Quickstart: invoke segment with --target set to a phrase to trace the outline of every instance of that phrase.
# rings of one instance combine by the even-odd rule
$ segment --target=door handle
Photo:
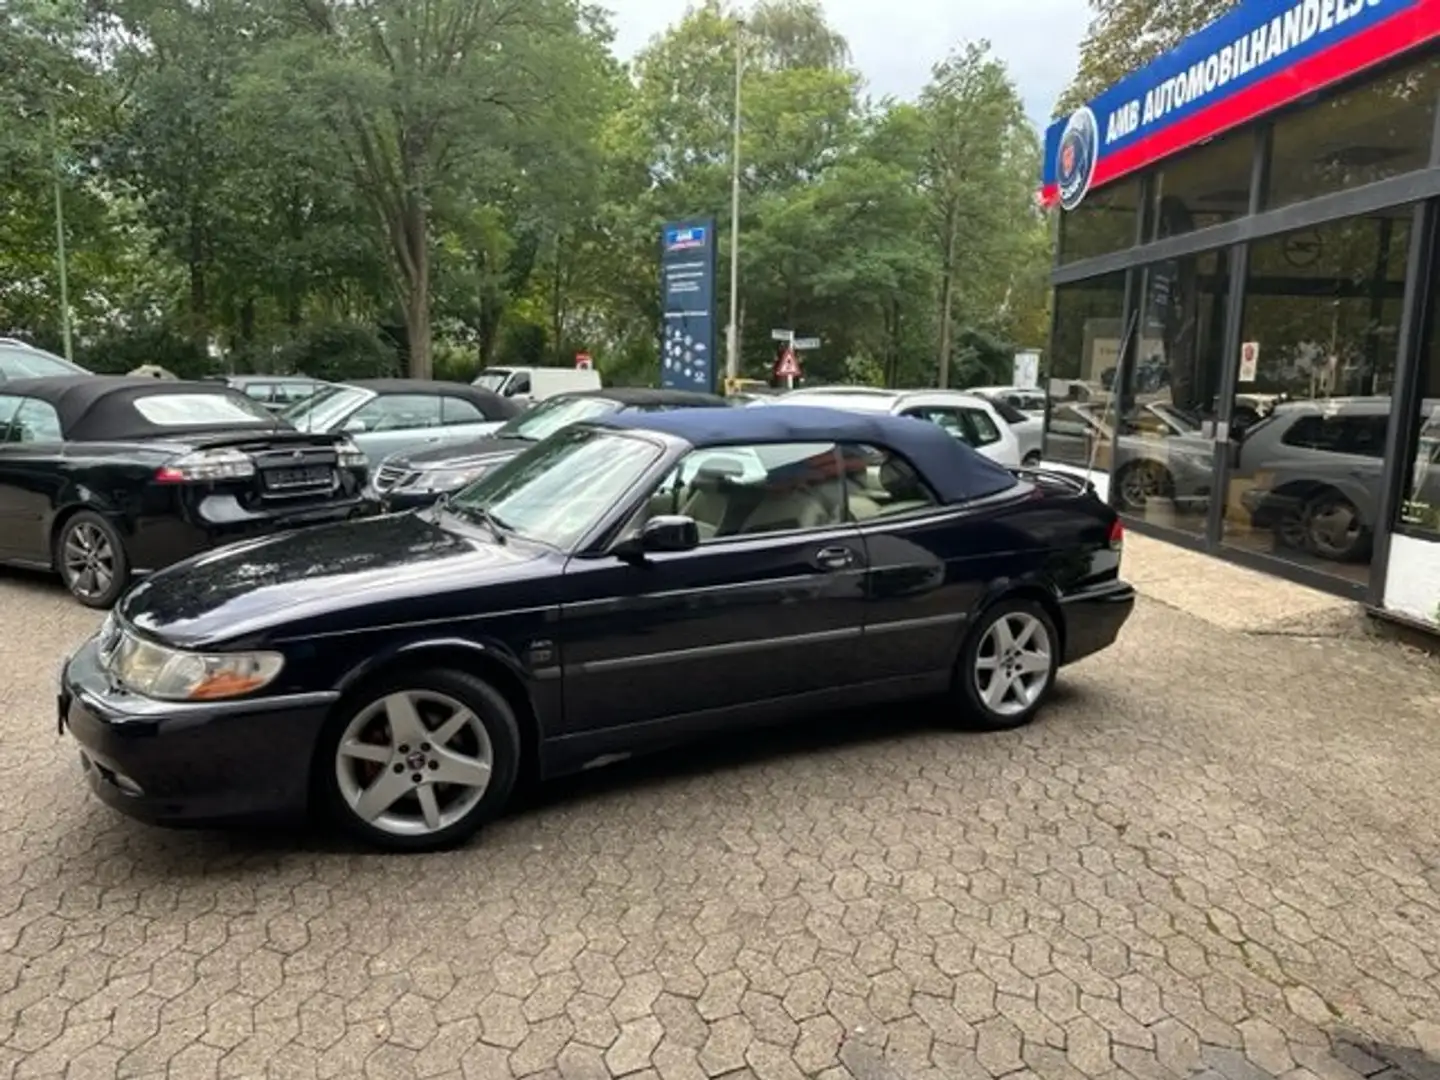
[[[814,564],[820,569],[830,571],[836,571],[848,568],[855,564],[855,555],[852,549],[844,546],[835,546],[821,549],[814,557]]]

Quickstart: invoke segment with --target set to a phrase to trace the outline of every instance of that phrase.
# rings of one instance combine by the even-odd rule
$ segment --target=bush
[[[402,374],[398,351],[371,326],[354,323],[333,323],[306,327],[292,340],[279,348],[274,355],[274,372],[279,373],[296,373],[330,381],[396,376]]]
[[[123,374],[147,364],[163,367],[181,378],[200,378],[212,372],[214,365],[201,346],[164,324],[151,324],[124,331],[114,331],[76,350],[75,362],[99,374]]]

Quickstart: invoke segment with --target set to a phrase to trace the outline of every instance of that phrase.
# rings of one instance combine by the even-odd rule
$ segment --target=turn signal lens
[[[255,473],[254,461],[247,455],[236,449],[222,448],[211,450],[200,450],[185,454],[157,470],[154,477],[156,482],[165,483],[205,482],[229,479],[241,479],[253,477]]]
[[[1122,521],[1117,517],[1112,523],[1109,533],[1109,547],[1113,550],[1118,551],[1123,548],[1124,538],[1125,533]]]
[[[349,438],[345,437],[336,444],[337,463],[338,467],[348,469],[365,468],[369,462],[365,453]]]
[[[278,676],[284,665],[284,656],[274,652],[196,653],[174,649],[141,639],[128,632],[123,632],[117,645],[102,657],[102,661],[120,683],[134,693],[156,699],[174,701],[218,700],[242,696],[263,688]]]

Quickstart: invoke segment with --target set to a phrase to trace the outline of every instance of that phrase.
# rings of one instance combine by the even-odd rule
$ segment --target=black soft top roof
[[[842,443],[865,444],[895,452],[908,461],[945,504],[959,503],[1009,490],[1020,482],[1014,473],[982,455],[928,420],[809,406],[778,405],[761,408],[687,409],[658,412],[618,412],[589,422],[617,429],[646,430],[675,436],[696,447],[777,443]]]
[[[342,384],[372,391],[381,395],[418,394],[433,395],[442,393],[469,401],[488,419],[497,421],[508,419],[524,411],[525,406],[517,401],[466,383],[448,381],[401,378],[372,378],[346,381]]]
[[[660,388],[630,387],[610,387],[606,388],[567,392],[556,396],[563,398],[595,398],[614,401],[625,407],[665,406],[686,407],[733,407],[726,399],[717,395],[702,392]]]
[[[78,441],[123,441],[164,437],[172,438],[196,432],[225,430],[290,431],[290,425],[260,409],[252,400],[222,382],[162,380],[141,376],[74,375],[11,380],[0,386],[0,394],[35,398],[51,405],[57,411],[64,439]],[[139,398],[186,395],[219,396],[238,403],[252,422],[240,421],[222,424],[164,425],[149,422],[133,403]]]

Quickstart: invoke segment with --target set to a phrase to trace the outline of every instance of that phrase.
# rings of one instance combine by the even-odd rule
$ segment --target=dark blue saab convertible
[[[1110,645],[1133,608],[1133,590],[1119,579],[1122,531],[1116,516],[1081,480],[1042,472],[1010,473],[930,424],[911,419],[779,406],[617,414],[565,428],[431,508],[235,544],[160,571],[126,594],[98,633],[64,665],[59,724],[76,738],[92,789],[118,810],[155,822],[199,822],[324,810],[377,846],[418,851],[457,843],[502,811],[524,762],[553,777],[687,738],[822,710],[948,694],[957,716],[997,730],[1030,721],[1054,685],[1057,668]]]

